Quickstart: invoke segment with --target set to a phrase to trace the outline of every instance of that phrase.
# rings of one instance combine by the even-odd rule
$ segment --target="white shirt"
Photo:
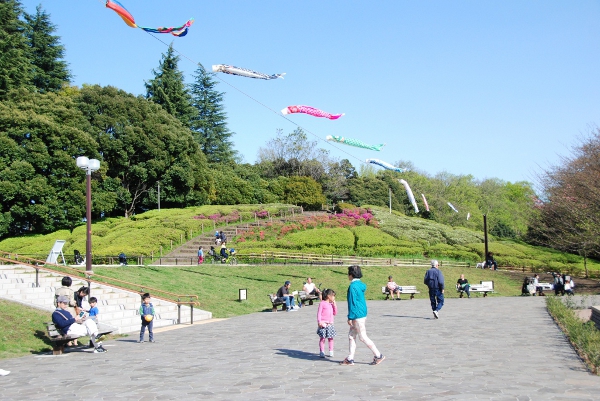
[[[303,289],[304,291],[308,293],[312,293],[313,292],[315,288],[315,284],[313,283],[305,283]]]

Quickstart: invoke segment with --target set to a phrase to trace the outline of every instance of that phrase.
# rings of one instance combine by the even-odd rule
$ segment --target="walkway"
[[[589,373],[545,310],[544,299],[539,297],[481,298],[470,299],[448,299],[439,320],[434,320],[427,300],[375,301],[369,303],[368,333],[387,358],[380,366],[369,366],[372,356],[364,345],[359,344],[355,366],[339,366],[337,362],[344,358],[347,348],[345,316],[346,305],[342,302],[336,324],[338,331],[334,358],[317,358],[316,306],[306,307],[297,312],[283,313],[264,312],[155,334],[157,343],[137,344],[135,335],[106,343],[108,354],[73,351],[61,357],[33,356],[0,361],[0,368],[12,371],[9,376],[0,377],[0,399],[5,400],[176,400],[281,400],[285,399],[358,400],[597,400],[600,394],[600,378]]]

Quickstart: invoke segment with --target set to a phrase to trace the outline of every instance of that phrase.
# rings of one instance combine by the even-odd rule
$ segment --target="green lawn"
[[[10,358],[20,356],[27,354],[52,350],[49,340],[45,340],[46,334],[46,327],[44,323],[50,321],[51,317],[49,313],[17,303],[5,301],[0,299],[0,359]]]
[[[348,283],[346,266],[334,267],[315,267],[299,265],[275,266],[242,266],[234,267],[218,265],[206,265],[187,267],[132,267],[94,268],[95,273],[176,293],[198,295],[201,309],[210,310],[216,318],[228,317],[267,310],[272,308],[266,294],[275,292],[288,278],[292,283],[291,290],[300,290],[307,276],[311,276],[316,284],[322,283],[322,289],[331,288],[335,290],[340,300],[345,300]],[[373,300],[385,299],[381,292],[381,286],[386,285],[388,275],[393,275],[396,282],[400,285],[416,285],[420,293],[416,298],[428,298],[427,289],[423,283],[423,277],[427,268],[387,267],[373,267],[363,267],[363,281],[368,285],[367,298]],[[457,297],[454,285],[462,272],[471,283],[478,283],[482,280],[493,280],[495,284],[495,296],[511,296],[520,295],[521,283],[510,279],[501,273],[488,270],[473,269],[441,268],[447,280],[447,297]],[[248,290],[248,301],[238,302],[238,290],[242,288]]]

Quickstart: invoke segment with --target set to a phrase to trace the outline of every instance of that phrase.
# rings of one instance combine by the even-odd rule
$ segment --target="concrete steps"
[[[0,265],[0,298],[14,301],[49,311],[49,317],[54,308],[55,290],[61,287],[61,280],[65,276],[40,270],[38,277],[38,287],[36,287],[36,278],[35,269],[29,267],[17,265]],[[141,302],[140,296],[136,293],[95,283],[91,283],[90,296],[98,298],[99,321],[116,328],[115,333],[139,332],[141,319],[139,315],[139,309]],[[177,324],[178,314],[178,308],[175,303],[157,299],[152,300],[156,312],[154,327],[162,327]],[[213,315],[209,312],[194,308],[194,321],[211,319]],[[189,323],[191,319],[189,306],[181,305],[181,323]],[[82,286],[87,286],[87,282],[72,276],[73,282],[71,288],[76,290]]]

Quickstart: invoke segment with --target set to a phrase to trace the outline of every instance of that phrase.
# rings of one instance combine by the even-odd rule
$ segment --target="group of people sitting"
[[[278,302],[282,302],[286,304],[286,309],[288,312],[297,310],[302,306],[301,302],[297,307],[295,304],[294,292],[290,292],[291,283],[289,280],[284,282],[284,286],[280,287],[276,294],[276,299]],[[306,282],[304,283],[303,290],[309,295],[317,296],[320,301],[322,298],[322,293],[320,289],[312,282],[312,278],[308,277]]]
[[[392,276],[388,276],[388,282],[386,285],[388,291],[389,291],[391,299],[394,300],[395,295],[399,301],[402,288],[394,282]],[[465,274],[461,274],[461,275],[457,282],[457,290],[466,292],[468,298],[470,298],[470,285],[464,275]]]
[[[102,353],[107,351],[102,347],[102,343],[97,341],[98,330],[97,323],[98,308],[96,306],[97,300],[94,296],[89,299],[89,308],[87,311],[83,309],[83,301],[89,294],[89,288],[84,286],[75,292],[70,287],[73,280],[69,277],[64,277],[61,282],[62,287],[56,290],[55,295],[55,303],[56,309],[52,315],[52,321],[58,331],[65,335],[70,335],[74,337],[89,336],[90,340],[90,347],[93,347],[95,353]],[[76,338],[67,345],[78,345]]]
[[[556,295],[574,295],[575,284],[570,276],[559,273],[552,273],[553,277],[552,289],[554,289]],[[525,277],[522,288],[522,294],[527,295],[534,295],[537,293],[543,296],[543,289],[539,282],[539,275],[537,273],[532,277]]]

